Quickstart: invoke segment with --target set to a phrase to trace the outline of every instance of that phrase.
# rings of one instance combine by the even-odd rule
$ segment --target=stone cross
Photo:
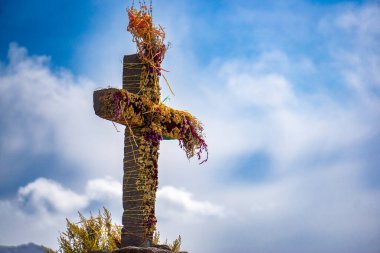
[[[115,110],[113,101],[114,95],[120,90],[112,88],[94,91],[94,108],[96,115],[105,119],[117,122],[126,125],[125,134],[123,168],[124,166],[123,187],[123,205],[122,230],[121,247],[135,246],[142,247],[148,247],[152,246],[153,231],[146,232],[149,227],[156,223],[155,212],[155,199],[157,186],[156,182],[148,192],[138,188],[139,180],[147,180],[153,183],[157,175],[157,164],[151,165],[150,172],[142,177],[139,171],[141,164],[138,162],[143,159],[149,159],[156,162],[158,158],[158,149],[159,141],[145,148],[143,153],[137,152],[142,143],[144,136],[141,130],[144,127],[151,127],[141,124],[131,125],[122,119],[116,119],[114,113]],[[136,98],[147,99],[143,98],[144,90],[140,89],[140,78],[144,67],[137,54],[124,56],[123,67],[123,88],[132,94]],[[150,105],[149,110],[142,108],[147,112],[153,108],[158,101],[149,101],[145,103]],[[153,197],[149,203],[143,202],[146,198],[146,194],[152,194]],[[148,206],[148,212],[143,212],[142,208]],[[160,97],[159,90],[159,93],[149,97]],[[181,113],[179,111],[171,113],[172,117],[176,113]],[[169,131],[173,126],[168,125]],[[146,113],[144,117],[148,117],[149,113]],[[182,113],[180,117],[184,117]]]

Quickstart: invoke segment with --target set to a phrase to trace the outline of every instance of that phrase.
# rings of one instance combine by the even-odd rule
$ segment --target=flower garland
[[[128,11],[129,22],[127,30],[132,34],[134,43],[136,42],[138,54],[141,61],[144,66],[140,81],[140,85],[141,93],[155,103],[159,102],[160,90],[158,78],[161,74],[162,69],[161,64],[164,58],[167,48],[164,42],[165,36],[165,32],[161,26],[157,27],[154,26],[151,18],[152,6],[149,11],[146,5],[140,5],[140,11],[132,7]],[[201,123],[188,113],[174,110],[160,104],[154,107],[153,112],[160,112],[152,115],[154,118],[159,118],[158,120],[161,124],[157,126],[152,126],[157,133],[166,137],[174,139],[179,139],[180,143],[180,147],[184,149],[188,158],[193,157],[197,148],[198,150],[196,153],[200,161],[203,150],[207,156],[205,160],[200,163],[202,163],[208,160],[208,154],[207,145],[203,136]],[[125,104],[128,104],[129,97],[124,93]],[[135,114],[135,120],[142,118]]]
[[[153,104],[150,100],[135,94],[131,93],[126,90],[111,89],[113,96],[113,105],[110,106],[114,116],[113,121],[123,124],[126,122],[134,126],[151,126],[144,129],[144,137],[145,141],[156,145],[165,137],[171,139],[178,139],[180,147],[184,150],[188,158],[189,159],[197,154],[198,160],[202,160],[202,153],[206,152],[206,158],[201,161],[201,164],[208,160],[208,152],[207,145],[203,136],[203,128],[200,122],[188,112],[174,109],[162,104]]]

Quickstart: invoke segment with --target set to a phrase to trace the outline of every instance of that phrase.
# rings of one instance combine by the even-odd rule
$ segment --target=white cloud
[[[377,131],[372,122],[377,115],[373,106],[369,106],[361,100],[356,99],[336,100],[323,90],[319,91],[318,87],[314,93],[304,93],[297,87],[303,83],[293,83],[285,77],[292,73],[276,74],[267,71],[273,69],[278,69],[271,63],[266,63],[265,57],[258,56],[257,59],[240,61],[236,59],[222,65],[218,74],[220,80],[225,80],[225,86],[221,86],[218,90],[207,90],[207,102],[212,105],[205,109],[203,118],[207,119],[209,143],[215,159],[224,159],[228,153],[228,159],[234,159],[238,156],[262,152],[267,153],[274,164],[272,168],[278,172],[285,170],[291,172],[297,168],[297,163],[303,163],[315,157],[321,159],[346,151],[371,139]],[[295,72],[299,71],[297,63],[293,64],[289,57],[285,58],[289,68],[294,67]],[[219,108],[217,112],[208,108]],[[225,136],[227,132],[229,137]]]
[[[0,226],[3,231],[0,237],[0,244],[5,245],[15,245],[24,244],[27,242],[33,242],[39,244],[56,248],[57,240],[60,231],[63,231],[66,224],[64,215],[55,215],[48,212],[31,213],[22,211],[19,207],[19,205],[13,201],[5,200],[0,200],[0,207],[2,218],[0,221]]]
[[[378,47],[358,39],[359,50],[350,44],[351,40],[341,41],[339,55],[333,46],[329,47],[330,40],[323,45],[328,47],[323,63],[316,64],[305,56],[301,57],[308,66],[303,66],[298,62],[299,58],[281,53],[272,54],[276,61],[269,60],[266,53],[247,59],[229,59],[225,62],[218,60],[212,67],[198,73],[204,73],[202,100],[207,102],[199,118],[205,119],[208,141],[211,153],[208,165],[200,172],[186,164],[176,160],[177,167],[164,176],[175,175],[173,181],[178,187],[178,174],[184,174],[186,188],[195,190],[198,196],[203,193],[211,196],[215,203],[221,203],[231,216],[219,223],[211,220],[201,220],[202,231],[196,228],[201,224],[192,219],[181,218],[171,225],[166,219],[158,223],[162,229],[171,233],[180,227],[184,234],[183,238],[190,238],[187,246],[198,252],[249,252],[253,251],[270,252],[353,252],[361,251],[374,252],[379,249],[378,239],[380,223],[375,221],[380,207],[378,200],[379,191],[368,187],[368,174],[379,165],[373,165],[363,153],[369,152],[379,137],[379,93],[376,88],[380,73],[372,70],[380,68],[379,58],[377,53]],[[271,163],[268,181],[238,182],[233,177],[221,179],[223,175],[233,175],[234,166],[241,166],[239,159],[262,151],[269,155]],[[337,38],[341,31],[332,26],[331,39]],[[367,31],[363,36],[369,36],[367,41],[373,41],[373,31]],[[356,89],[351,90],[352,84],[347,74],[354,78]],[[359,8],[352,11],[352,15],[362,15]],[[246,169],[255,169],[254,160]],[[302,76],[306,69],[308,78],[293,78]],[[186,219],[196,223],[193,227],[187,224]],[[228,242],[222,243],[220,238],[229,238]],[[179,217],[174,213],[169,213],[168,217]],[[207,236],[207,242],[197,246]],[[333,75],[333,81],[329,78],[320,77]],[[318,86],[307,86],[310,81]],[[342,13],[333,13],[338,19]],[[363,48],[370,53],[363,55]],[[332,67],[327,74],[326,66]]]
[[[121,199],[122,193],[122,188],[121,184],[113,179],[108,177],[109,178],[101,178],[89,180],[86,185],[84,193],[82,194],[77,193],[69,189],[64,188],[62,185],[55,181],[44,178],[39,178],[23,187],[18,190],[18,200],[20,204],[32,211],[45,212],[54,212],[66,214],[75,212],[79,210],[82,210],[90,205],[91,201],[97,200],[108,201],[115,199]]]
[[[159,189],[157,193],[157,197],[158,201],[168,201],[174,204],[179,205],[181,209],[179,211],[189,212],[196,215],[208,215],[212,216],[223,217],[224,213],[222,207],[213,204],[207,201],[202,201],[194,200],[191,193],[171,186],[164,186],[163,188]],[[166,213],[169,210],[165,210]]]
[[[84,188],[83,193],[77,192],[67,188],[56,181],[44,178],[39,178],[19,188],[16,199],[0,200],[0,208],[2,215],[2,219],[0,219],[0,228],[6,228],[7,233],[0,235],[0,244],[13,245],[21,244],[27,242],[33,242],[42,244],[53,248],[57,248],[57,240],[59,233],[65,231],[66,222],[65,219],[68,218],[72,221],[78,221],[77,211],[79,211],[88,216],[88,211],[95,212],[105,206],[111,210],[113,215],[113,219],[116,223],[120,223],[121,217],[121,204],[121,184],[111,178],[101,178],[89,180]],[[101,206],[93,205],[94,201],[101,201]],[[96,210],[88,210],[90,206]],[[116,198],[118,205],[114,205]]]
[[[9,52],[9,64],[5,66],[0,77],[0,93],[5,94],[0,103],[9,110],[1,112],[13,123],[2,130],[2,138],[0,144],[4,152],[39,154],[54,153],[59,157],[70,162],[71,166],[67,166],[66,170],[80,174],[72,169],[79,168],[85,173],[94,173],[98,176],[118,175],[122,172],[118,169],[121,162],[119,158],[122,154],[122,134],[116,132],[111,123],[97,117],[94,113],[92,107],[92,93],[97,85],[81,77],[75,78],[66,70],[52,70],[49,65],[48,58],[44,56],[38,57],[27,55],[25,48],[19,47],[15,44],[11,44]]]
[[[357,33],[361,36],[369,37],[368,36],[380,35],[380,29],[378,23],[380,12],[379,7],[378,9],[378,4],[372,3],[365,6],[361,8],[352,8],[345,11],[341,14],[334,18],[335,20],[334,24],[339,28],[343,29],[350,33]],[[363,39],[362,37],[358,39]]]
[[[88,205],[88,201],[86,197],[80,195],[68,189],[64,189],[61,185],[54,181],[43,178],[40,178],[30,183],[24,187],[21,187],[18,192],[19,198],[20,201],[27,205],[31,205],[39,211],[42,210],[46,212],[50,205],[55,211],[66,213],[71,212],[82,209]]]
[[[275,74],[270,74],[261,76],[257,76],[244,73],[239,75],[233,75],[228,78],[228,91],[236,95],[238,100],[242,100],[246,103],[250,105],[263,106],[285,106],[293,100],[293,93],[289,84],[287,80],[283,77],[279,75]]]
[[[94,179],[87,182],[86,189],[86,195],[91,199],[104,200],[108,198],[114,198],[118,200],[120,200],[122,196],[122,186],[119,181],[117,181],[111,178],[106,178],[102,179],[98,178],[100,179]]]
[[[20,188],[16,199],[10,200],[0,200],[0,209],[4,218],[0,220],[0,227],[9,227],[7,237],[0,237],[0,244],[20,244],[27,240],[46,245],[55,248],[57,244],[55,240],[61,232],[65,230],[65,219],[66,217],[73,221],[77,220],[76,213],[79,211],[86,214],[94,201],[101,201],[102,205],[112,209],[121,209],[121,206],[113,207],[112,202],[120,202],[121,198],[121,184],[111,178],[101,178],[89,180],[84,188],[83,193],[74,192],[55,181],[44,178],[39,178],[34,181]],[[199,216],[223,218],[225,215],[223,208],[206,201],[199,201],[194,199],[191,193],[171,186],[165,186],[157,192],[159,210],[157,215],[160,220],[170,219],[171,221],[186,216],[187,218]],[[120,223],[121,214],[121,210],[113,212],[113,217],[116,223]],[[29,224],[27,229],[21,229],[25,224]],[[39,233],[45,229],[44,237]],[[175,215],[169,218],[168,214]]]
[[[361,168],[348,162],[324,167],[315,167],[282,179],[270,182],[253,185],[242,185],[224,190],[225,207],[236,212],[220,224],[204,221],[202,233],[210,236],[210,240],[214,242],[219,238],[225,238],[230,234],[240,234],[218,249],[222,252],[245,252],[254,251],[272,252],[282,248],[281,252],[356,252],[366,248],[366,252],[375,252],[379,245],[375,242],[380,224],[375,218],[380,209],[380,205],[377,200],[380,192],[369,190],[357,183]],[[196,239],[201,240],[201,235]]]
[[[378,25],[380,21],[380,10],[377,3],[369,3],[359,8],[348,8],[335,15],[329,15],[321,19],[320,28],[326,36],[330,36],[330,47],[333,57],[334,63],[338,68],[338,70],[342,75],[346,84],[364,101],[368,103],[373,103],[374,96],[378,96],[380,85],[380,75],[377,67],[380,65],[378,41],[380,36],[380,29]],[[332,36],[337,33],[341,36]]]

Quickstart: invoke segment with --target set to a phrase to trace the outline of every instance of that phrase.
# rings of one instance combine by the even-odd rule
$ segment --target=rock
[[[131,247],[127,247],[116,250],[115,250],[111,253],[172,253],[172,250],[171,252],[169,247],[169,250],[167,249],[152,247],[145,248],[137,247],[133,247],[129,246]]]
[[[131,246],[111,251],[113,252],[99,251],[90,251],[87,253],[173,253],[167,245],[156,245],[153,247],[135,247]],[[186,253],[188,252],[182,251],[178,253]]]
[[[44,253],[44,247],[31,243],[27,244],[25,244],[17,246],[1,246],[0,244],[0,253]]]
[[[152,247],[166,250],[171,251],[170,247],[169,246],[164,244],[160,245],[161,244],[155,244],[157,245],[153,245]]]

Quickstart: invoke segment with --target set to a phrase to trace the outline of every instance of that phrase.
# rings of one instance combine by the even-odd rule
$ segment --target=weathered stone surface
[[[117,90],[119,89],[111,88],[107,88],[109,89],[96,90],[93,94],[93,105],[95,113],[98,116],[105,119],[115,121],[114,116],[115,107],[114,98],[114,94],[119,91]],[[125,122],[119,122],[118,123],[122,124]]]
[[[171,250],[169,246],[164,244],[160,245],[154,244],[156,245],[151,246],[153,247],[163,249],[171,251],[169,250]]]
[[[142,72],[142,68],[143,66],[137,54],[133,54],[131,55],[125,55],[123,61],[123,89],[125,89],[132,93],[137,94],[140,92],[140,77]]]
[[[163,249],[169,246],[163,245],[156,245],[156,247],[147,247],[149,248],[143,247],[135,247],[131,246],[122,248],[121,249],[113,250],[112,252],[100,251],[90,251],[87,253],[175,253],[171,251],[166,249]],[[182,251],[178,253],[186,253],[188,252]],[[157,246],[160,247],[162,246],[163,248],[157,248]]]
[[[111,253],[171,253],[171,251],[163,249],[156,248],[150,247],[146,248],[136,247],[126,247],[114,251]]]
[[[123,185],[123,212],[122,221],[123,227],[121,231],[122,240],[121,241],[121,247],[133,246],[140,247],[150,247],[153,235],[152,233],[145,235],[147,224],[143,215],[144,213],[144,191],[136,189],[137,182],[139,177],[139,166],[138,159],[146,159],[147,155],[155,156],[156,161],[158,158],[158,153],[154,154],[148,153],[141,154],[138,150],[142,143],[143,139],[137,137],[142,136],[141,129],[137,128],[133,128],[134,137],[131,136],[128,127],[125,130],[124,154],[124,158],[123,162],[124,166]],[[149,179],[149,175],[145,176]],[[154,202],[150,204],[154,206]]]

